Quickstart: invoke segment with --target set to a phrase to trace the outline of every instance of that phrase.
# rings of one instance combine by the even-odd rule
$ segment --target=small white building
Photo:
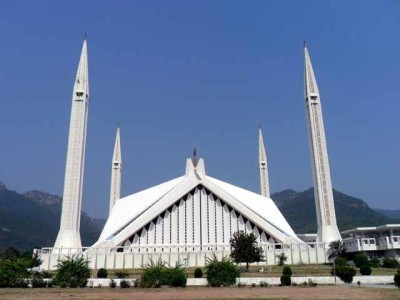
[[[359,227],[340,232],[342,233],[343,241],[349,253],[361,252],[370,257],[395,257],[400,260],[400,224],[387,224],[375,227]]]

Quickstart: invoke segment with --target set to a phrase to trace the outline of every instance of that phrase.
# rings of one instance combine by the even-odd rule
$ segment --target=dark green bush
[[[6,259],[0,260],[0,287],[27,287],[29,283],[25,280],[30,276],[28,269],[29,265],[30,265],[30,261],[24,258],[10,258]]]
[[[285,266],[283,269],[282,274],[285,275],[290,276],[292,275],[292,271],[290,267],[289,266]]]
[[[115,280],[111,279],[110,282],[110,286],[109,284],[110,288],[115,288],[116,287],[116,283]]]
[[[356,267],[361,268],[363,266],[370,265],[370,261],[369,261],[368,257],[361,253],[357,253],[354,258],[354,263]]]
[[[241,276],[237,266],[229,259],[225,257],[220,260],[214,255],[210,258],[207,258],[206,263],[206,274],[208,283],[213,287],[226,286],[230,286],[236,284],[236,278]]]
[[[90,276],[89,261],[85,260],[82,256],[73,256],[71,257],[66,257],[66,259],[58,261],[58,271],[53,283],[54,285],[62,287],[85,287],[87,283],[87,280]]]
[[[131,286],[131,282],[128,280],[124,279],[120,281],[120,287],[123,288],[130,288]]]
[[[347,264],[347,259],[342,257],[340,257],[336,259],[335,264],[337,266],[346,266]]]
[[[385,268],[398,268],[400,267],[399,263],[396,259],[388,257],[385,257],[384,261],[383,259],[383,263],[382,266]]]
[[[290,286],[291,284],[291,276],[287,275],[282,275],[280,278],[281,285],[286,286]]]
[[[346,283],[351,283],[353,280],[354,275],[355,277],[356,271],[353,267],[347,266],[345,266],[341,265],[343,266],[338,266],[336,269],[336,274],[342,281]]]
[[[46,282],[42,279],[44,278],[33,278],[31,282],[32,288],[41,288],[46,287]]]
[[[400,269],[398,269],[396,274],[395,274],[394,279],[395,287],[396,285],[399,289],[400,287]]]
[[[196,268],[194,272],[194,277],[197,278],[202,278],[203,276],[203,272],[201,268]]]
[[[141,287],[149,288],[152,287],[159,287],[163,285],[167,285],[176,287],[180,286],[182,287],[186,286],[187,281],[185,271],[182,264],[178,262],[175,267],[167,267],[167,263],[163,261],[159,260],[155,262],[151,259],[144,269],[141,276],[140,283]]]
[[[122,271],[117,271],[116,273],[115,271],[115,276],[119,279],[127,278],[129,275],[129,273]]]
[[[371,259],[370,262],[370,266],[374,268],[376,268],[381,267],[380,262],[381,261],[377,258],[375,257]]]
[[[171,273],[170,271],[169,285],[173,287],[185,287],[187,282],[187,280],[185,272],[183,269],[173,269]]]
[[[97,278],[107,278],[108,276],[108,271],[104,268],[100,268],[97,273]]]
[[[370,265],[362,265],[360,268],[360,273],[363,275],[371,275],[372,271],[372,267],[371,269]]]

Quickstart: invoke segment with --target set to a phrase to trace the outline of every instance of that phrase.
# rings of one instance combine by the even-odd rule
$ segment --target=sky
[[[62,196],[71,103],[72,89],[85,31],[88,36],[90,95],[84,186],[83,209],[94,217],[105,217],[108,213],[112,154],[117,124],[121,126],[122,154],[122,196],[128,195],[184,174],[185,159],[191,156],[193,146],[197,147],[198,156],[205,158],[206,174],[259,193],[258,160],[258,123],[262,125],[269,163],[269,174],[272,193],[291,188],[300,192],[312,186],[312,177],[303,94],[303,39],[307,42],[321,96],[333,185],[335,189],[363,199],[373,208],[400,209],[399,168],[400,141],[399,136],[400,86],[400,1],[94,1],[11,1],[0,1],[0,83],[1,87],[0,150],[0,179],[10,189],[20,192],[36,189]]]

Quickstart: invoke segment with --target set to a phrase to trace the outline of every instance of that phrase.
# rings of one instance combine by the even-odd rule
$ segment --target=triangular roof
[[[192,159],[188,159],[187,163],[185,176],[179,177],[142,191],[118,200],[115,205],[106,223],[98,241],[93,247],[105,246],[110,247],[118,246],[131,235],[139,230],[164,211],[194,189],[200,185],[216,195],[231,207],[238,211],[255,224],[279,241],[285,243],[301,243],[288,223],[274,203],[271,199],[206,175],[205,173],[204,160],[202,159],[194,163]]]

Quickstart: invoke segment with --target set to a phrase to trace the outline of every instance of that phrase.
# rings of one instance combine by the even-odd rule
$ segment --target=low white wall
[[[360,281],[361,285],[366,284],[372,285],[389,284],[394,284],[393,275],[385,276],[371,275],[373,276],[354,276],[353,283]],[[291,278],[293,283],[301,284],[310,280],[318,284],[327,285],[331,285],[335,284],[335,278],[332,276],[303,276],[299,277],[293,276]],[[266,282],[270,285],[280,285],[280,277],[256,277],[252,278],[244,277],[242,278],[237,278],[237,283],[241,283],[247,285],[252,285],[253,283],[260,286],[260,282]],[[88,281],[88,287],[109,287],[111,279],[106,279],[90,278]],[[206,278],[187,278],[187,286],[205,286],[208,284]],[[338,285],[346,284],[337,277],[336,281]],[[118,287],[122,279],[114,279]],[[131,279],[124,279],[130,281],[132,285],[136,279],[129,278]]]

